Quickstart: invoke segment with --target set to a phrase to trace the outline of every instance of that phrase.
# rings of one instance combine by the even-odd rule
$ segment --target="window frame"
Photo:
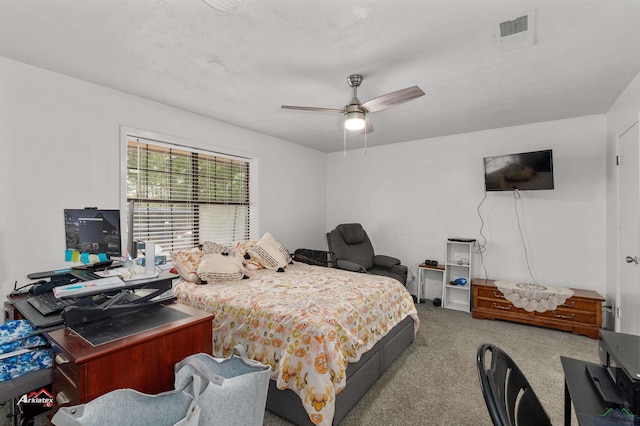
[[[174,147],[178,149],[192,151],[199,151],[205,154],[225,158],[247,161],[249,165],[249,238],[256,241],[260,233],[258,193],[259,189],[258,168],[258,156],[253,154],[218,146],[144,130],[121,126],[120,131],[120,201],[123,254],[125,251],[129,240],[127,186],[128,166],[127,162],[128,140],[132,138],[139,138],[149,140],[166,147]]]

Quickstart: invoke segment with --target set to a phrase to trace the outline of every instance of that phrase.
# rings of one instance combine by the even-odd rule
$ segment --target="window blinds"
[[[211,241],[227,245],[234,241],[248,240],[250,235],[250,160],[213,153],[159,142],[141,138],[127,138],[127,201],[134,201],[133,228],[134,240],[154,242],[169,250],[175,250],[193,247],[205,241]]]

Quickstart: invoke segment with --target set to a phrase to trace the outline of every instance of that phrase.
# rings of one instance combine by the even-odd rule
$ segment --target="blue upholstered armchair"
[[[356,223],[341,224],[327,234],[327,239],[329,251],[335,254],[338,268],[358,272],[364,272],[372,274],[391,277],[406,285],[407,271],[407,267],[401,264],[400,260],[391,256],[381,255],[376,255],[371,242],[367,234],[360,224]]]

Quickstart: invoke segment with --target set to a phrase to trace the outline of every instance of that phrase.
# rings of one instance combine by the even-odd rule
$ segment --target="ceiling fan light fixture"
[[[357,111],[352,111],[354,112],[349,112],[345,113],[345,121],[344,123],[345,129],[354,131],[356,130],[360,130],[364,129],[365,125],[365,114],[361,112]]]
[[[379,96],[364,103],[361,103],[357,96],[357,88],[362,83],[363,75],[357,74],[352,74],[347,79],[348,83],[353,89],[353,96],[349,104],[342,108],[326,108],[284,105],[281,106],[282,109],[290,109],[308,111],[335,112],[344,114],[344,132],[346,141],[346,130],[353,131],[362,131],[365,137],[365,147],[366,145],[366,134],[373,132],[373,127],[370,120],[366,119],[367,115],[414,99],[426,94],[417,86],[410,87],[392,92]]]

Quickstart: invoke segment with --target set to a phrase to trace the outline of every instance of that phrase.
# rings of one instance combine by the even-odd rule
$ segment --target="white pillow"
[[[275,270],[284,269],[292,260],[287,249],[280,243],[269,233],[267,232],[254,244],[248,246],[247,251],[250,255],[256,258],[264,268]]]
[[[219,281],[243,279],[246,270],[244,269],[241,261],[234,256],[224,255],[220,253],[212,253],[203,255],[198,268],[198,275],[202,281],[212,282]]]

